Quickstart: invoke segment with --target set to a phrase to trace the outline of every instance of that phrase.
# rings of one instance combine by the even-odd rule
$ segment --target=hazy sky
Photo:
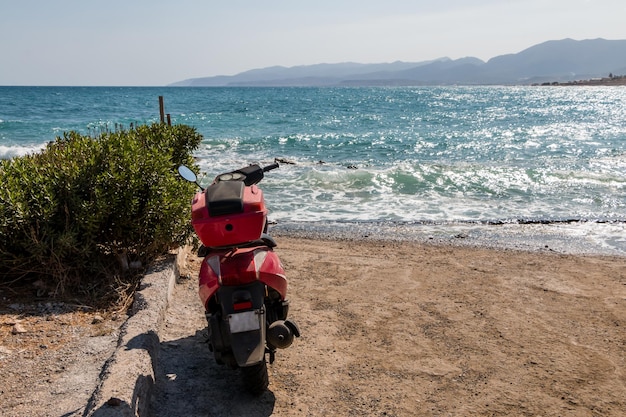
[[[277,65],[286,66],[346,62],[374,63],[400,61],[417,62],[446,56],[455,59],[470,55],[485,60],[506,53],[515,53],[541,42],[566,38],[581,39],[626,39],[626,0],[307,0],[175,0],[0,0],[0,85],[162,85],[189,78],[217,75],[232,75],[246,70]]]

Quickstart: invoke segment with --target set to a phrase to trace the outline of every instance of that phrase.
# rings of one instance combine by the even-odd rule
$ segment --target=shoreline
[[[604,223],[590,222],[524,223],[505,223],[495,224],[464,222],[421,223],[383,222],[360,222],[356,223],[336,222],[278,222],[270,226],[270,234],[277,238],[297,238],[319,240],[338,240],[360,242],[386,241],[400,243],[404,242],[435,246],[462,247],[470,247],[497,250],[511,250],[527,252],[547,252],[572,255],[609,256],[626,257],[626,222],[608,222]]]
[[[593,79],[577,80],[560,82],[559,81],[549,82],[542,83],[541,86],[626,86],[626,76],[622,76],[608,77]],[[537,86],[540,84],[533,84],[533,86]]]

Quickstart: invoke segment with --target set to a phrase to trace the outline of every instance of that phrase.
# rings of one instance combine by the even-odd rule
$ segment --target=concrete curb
[[[158,334],[159,329],[164,319],[174,286],[179,275],[178,263],[184,251],[179,251],[178,255],[170,255],[152,266],[141,281],[140,287],[135,296],[130,316],[120,329],[120,335],[117,348],[105,364],[101,373],[100,382],[86,406],[83,416],[96,417],[148,417],[150,413],[150,402],[155,380],[155,367],[157,363],[160,340]]]

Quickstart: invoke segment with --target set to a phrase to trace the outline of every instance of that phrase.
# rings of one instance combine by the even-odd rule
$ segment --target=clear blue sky
[[[626,0],[326,0],[175,0],[0,0],[0,85],[162,85],[189,78],[217,75],[231,75],[251,69],[279,65],[286,66],[346,62],[374,63],[400,61],[417,62],[446,56],[455,59],[470,55],[485,60],[506,53],[515,53],[541,42],[566,38],[581,39],[626,39]]]

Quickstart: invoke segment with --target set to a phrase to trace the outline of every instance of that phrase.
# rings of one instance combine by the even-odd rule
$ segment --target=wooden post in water
[[[161,123],[165,123],[164,108],[164,101],[163,96],[159,96],[159,101],[160,115],[160,119]]]
[[[171,126],[171,116],[169,113],[165,116],[167,116],[167,122],[168,126]]]

